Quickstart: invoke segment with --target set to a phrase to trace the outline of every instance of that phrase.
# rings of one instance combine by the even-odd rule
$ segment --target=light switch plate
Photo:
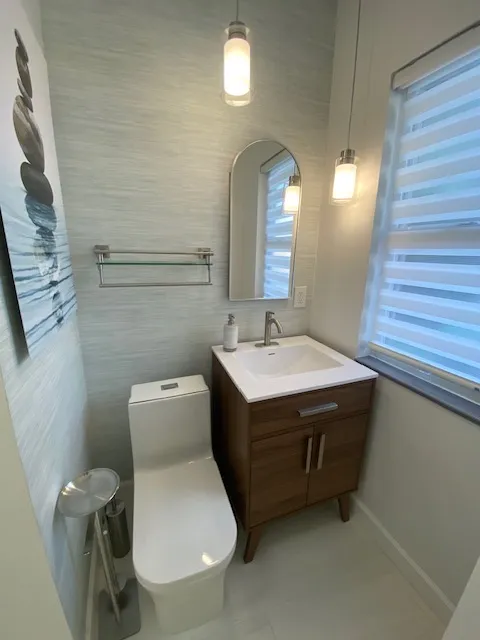
[[[307,290],[307,286],[298,286],[294,288],[294,305],[293,303],[294,308],[302,308],[306,307]]]

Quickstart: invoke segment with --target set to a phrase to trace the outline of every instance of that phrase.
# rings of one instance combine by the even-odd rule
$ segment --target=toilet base
[[[225,570],[215,575],[175,589],[164,594],[149,592],[154,602],[158,624],[163,632],[167,634],[174,634],[200,626],[219,615],[223,609],[224,601],[224,590]]]

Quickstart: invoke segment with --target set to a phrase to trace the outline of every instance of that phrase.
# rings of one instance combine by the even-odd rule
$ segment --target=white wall
[[[234,13],[234,4],[218,0],[177,0],[173,2],[118,0],[43,0],[43,24],[61,176],[79,307],[80,330],[93,422],[91,432],[95,464],[115,467],[125,478],[132,474],[127,405],[131,384],[196,373],[211,374],[211,345],[220,344],[227,312],[235,313],[243,340],[262,336],[265,310],[274,309],[289,335],[306,332],[309,312],[285,302],[228,302],[228,213],[229,173],[235,155],[251,141],[266,138],[280,142],[294,154],[301,168],[304,186],[295,275],[297,284],[312,288],[322,183],[336,9],[336,0],[304,0],[298,4],[287,0],[241,0],[241,16],[251,28],[255,98],[249,107],[231,108],[221,101],[224,31]],[[112,247],[179,249],[211,246],[215,252],[212,287],[100,289],[91,247],[97,243],[110,243]],[[165,272],[157,267],[152,278],[162,278]],[[107,272],[112,279],[123,277],[112,269]]]
[[[469,581],[452,618],[444,636],[444,640],[477,640],[479,635],[480,623],[480,612],[479,608],[480,596],[480,560],[476,566]]]
[[[20,3],[28,17],[39,43],[43,46],[43,37],[41,25],[41,13],[40,0],[20,0]]]
[[[86,391],[76,318],[72,318],[59,333],[44,343],[42,350],[32,358],[27,351],[4,235],[0,245],[0,365],[4,381],[12,423],[18,449],[35,514],[51,572],[69,624],[76,639],[82,637],[85,615],[85,600],[89,561],[83,554],[86,522],[82,520],[65,520],[55,511],[58,493],[63,484],[88,466],[86,441],[87,427]],[[25,18],[21,14],[23,5],[39,43],[42,43],[39,0],[0,0],[0,13],[8,11],[24,25]],[[18,564],[18,587],[28,580],[29,567]],[[22,550],[0,544],[3,554],[18,557]],[[0,467],[10,464],[9,453],[0,446]],[[10,487],[6,479],[1,485],[6,493]],[[0,100],[13,100],[14,97],[2,94]],[[8,517],[2,511],[2,530]],[[9,637],[28,638],[27,633]],[[31,603],[25,594],[25,607]],[[21,532],[17,544],[22,545]],[[13,54],[10,63],[15,66]],[[25,584],[26,593],[31,586]]]
[[[16,442],[2,378],[0,374],[0,484],[2,488],[0,537],[1,563],[0,612],[1,637],[7,640],[43,638],[50,640],[71,640],[70,631],[66,622],[37,524]]]
[[[430,577],[451,603],[457,603],[480,551],[480,511],[478,507],[478,488],[480,484],[480,428],[393,382],[380,380],[376,394],[376,405],[362,486],[358,495],[363,503],[416,564]],[[390,74],[397,68],[480,17],[478,0],[363,0],[358,70],[351,143],[360,157],[358,202],[348,207],[325,206],[320,226],[316,286],[311,316],[311,334],[350,356],[355,356],[367,271],[372,225],[388,103]],[[327,156],[329,167],[333,168],[335,156],[345,147],[354,51],[357,5],[350,0],[340,0],[337,26]]]

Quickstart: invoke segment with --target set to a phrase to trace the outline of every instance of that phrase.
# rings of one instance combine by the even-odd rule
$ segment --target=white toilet
[[[201,375],[132,386],[129,404],[129,420],[133,454],[134,480],[133,562],[138,582],[152,595],[162,632],[175,633],[203,624],[220,613],[223,607],[225,571],[234,553],[237,533],[236,522],[217,467],[212,455],[210,412],[210,392]]]

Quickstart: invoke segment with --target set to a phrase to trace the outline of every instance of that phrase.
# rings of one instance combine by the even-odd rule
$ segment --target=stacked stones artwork
[[[13,124],[16,138],[25,159],[18,167],[19,191],[22,190],[23,210],[13,210],[0,201],[14,279],[29,352],[48,334],[58,330],[75,306],[75,295],[73,287],[70,259],[60,196],[60,207],[61,221],[57,213],[53,189],[46,173],[46,155],[40,129],[35,117],[35,99],[31,74],[29,53],[18,30],[14,29],[15,45],[16,82],[18,90],[13,106]],[[57,167],[53,165],[52,171],[57,171]],[[12,214],[16,216],[17,220],[12,220]],[[15,203],[21,199],[16,196]]]
[[[44,276],[48,277],[52,295],[52,303],[53,311],[57,324],[63,323],[62,298],[58,289],[59,271],[54,232],[57,225],[56,215],[53,206],[53,192],[48,179],[44,174],[45,162],[42,138],[33,116],[33,89],[28,65],[29,61],[28,54],[19,32],[15,28],[15,36],[17,43],[15,54],[16,62],[19,76],[17,82],[21,94],[16,96],[13,111],[13,121],[18,141],[28,162],[23,162],[20,168],[21,179],[26,190],[25,204],[29,217],[37,228],[33,247],[39,270]]]

